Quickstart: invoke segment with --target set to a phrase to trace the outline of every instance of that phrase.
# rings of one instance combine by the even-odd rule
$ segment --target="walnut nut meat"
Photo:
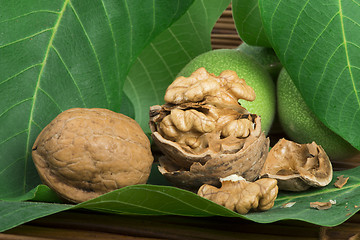
[[[260,179],[254,182],[248,182],[243,178],[236,175],[232,175],[225,178],[221,178],[220,180],[222,184],[221,189],[207,184],[203,184],[198,191],[198,195],[208,199],[231,210],[235,211],[241,214],[245,214],[252,210],[265,211],[271,209],[273,206],[278,193],[277,180],[268,178]]]
[[[255,100],[255,94],[253,89],[237,76],[236,72],[227,70],[216,76],[207,72],[204,68],[199,68],[189,77],[179,77],[168,87],[164,98],[167,103],[161,106],[157,105],[150,107],[150,127],[154,142],[164,154],[159,160],[159,171],[176,186],[190,190],[195,191],[205,183],[220,187],[220,178],[235,174],[240,175],[250,181],[255,180],[258,176],[268,153],[269,141],[261,129],[261,117],[250,113],[238,103],[238,99]]]
[[[38,136],[32,148],[32,158],[42,181],[56,192],[61,197],[69,201],[79,203],[93,198],[116,189],[130,185],[146,183],[150,173],[153,158],[150,148],[150,142],[138,124],[132,119],[124,115],[106,109],[94,108],[90,109],[84,108],[73,108],[60,113],[53,121],[46,126]]]
[[[281,138],[270,151],[260,175],[262,177],[266,177],[273,178],[278,180],[278,185],[280,190],[297,191],[304,191],[311,187],[322,187],[327,185],[331,182],[333,174],[332,166],[329,158],[323,148],[314,142],[310,144],[300,144]]]

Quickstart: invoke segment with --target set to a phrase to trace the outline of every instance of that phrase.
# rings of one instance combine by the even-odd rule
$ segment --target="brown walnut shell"
[[[90,109],[84,108],[72,108],[61,113],[46,126],[38,136],[32,148],[32,157],[40,177],[43,182],[65,199],[72,202],[82,202],[119,188],[135,184],[142,184],[146,183],[150,173],[153,160],[149,140],[136,121],[122,114],[105,109],[94,108]]]
[[[280,190],[297,191],[304,191],[311,187],[323,187],[327,185],[331,182],[333,175],[333,169],[329,158],[323,148],[314,142],[310,144],[300,144],[287,140],[283,138],[278,141],[270,151],[260,174],[261,177],[266,177],[273,178],[278,180],[278,185]]]
[[[212,144],[204,151],[199,154],[190,153],[183,148],[176,142],[166,139],[152,127],[152,137],[155,143],[164,154],[165,156],[159,158],[159,171],[171,182],[176,186],[196,192],[201,185],[206,184],[217,186],[221,185],[219,179],[234,174],[241,176],[249,181],[253,181],[257,179],[263,166],[267,157],[269,146],[269,140],[261,130],[261,122],[260,117],[255,115],[255,128],[247,138],[241,139],[233,137],[221,138],[219,133],[209,133],[208,138],[212,140]],[[211,147],[213,144],[216,147]]]
[[[238,99],[244,99],[252,102],[256,96],[254,91],[244,80],[239,78],[236,72],[229,70],[225,70],[217,76],[208,72],[203,68],[199,68],[188,77],[179,77],[167,88],[164,98],[166,105],[150,107],[150,127],[154,142],[165,155],[159,159],[160,164],[159,169],[162,174],[176,186],[194,191],[204,184],[220,186],[220,178],[235,174],[241,176],[247,180],[252,181],[257,178],[267,156],[269,144],[269,140],[261,130],[261,117],[250,113],[238,103]]]
[[[265,137],[264,133],[261,133],[261,135],[245,148],[241,149],[235,153],[223,154],[216,154],[209,152],[205,153],[200,156],[190,156],[188,157],[194,160],[189,170],[178,170],[172,169],[171,161],[166,156],[159,159],[160,163],[159,170],[166,178],[176,186],[193,191],[196,191],[202,184],[207,184],[219,187],[220,185],[220,179],[233,174],[239,175],[249,181],[253,181],[257,179],[267,156],[269,147],[269,139]],[[162,147],[164,148],[168,148],[168,152],[174,150],[178,153],[178,149],[171,144]],[[200,164],[206,159],[208,159],[204,164]],[[160,144],[166,144],[164,141]],[[183,156],[187,156],[185,152]]]

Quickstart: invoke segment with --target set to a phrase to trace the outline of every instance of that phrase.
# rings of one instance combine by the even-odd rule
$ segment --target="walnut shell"
[[[303,191],[311,187],[322,187],[327,185],[331,182],[333,174],[332,166],[330,160],[322,147],[313,142],[310,144],[300,144],[281,138],[270,151],[263,167],[260,173],[261,177],[266,177],[273,178],[278,180],[278,185],[280,190],[297,191]]]
[[[153,160],[149,140],[135,120],[121,114],[105,109],[95,108],[91,109],[83,108],[73,108],[61,113],[50,123],[44,128],[37,138],[32,149],[33,160],[42,181],[65,199],[72,202],[82,202],[96,197],[116,189],[130,185],[146,183],[149,176]]]
[[[250,181],[255,180],[258,176],[267,156],[269,145],[269,140],[261,130],[261,117],[250,113],[238,103],[238,99],[245,99],[251,101],[255,99],[255,94],[252,88],[246,84],[244,79],[240,79],[234,71],[226,70],[218,76],[207,72],[204,68],[199,68],[189,78],[179,77],[167,88],[164,99],[167,103],[161,106],[150,106],[150,127],[154,142],[165,156],[158,159],[160,163],[159,171],[176,186],[190,190],[195,191],[203,184],[220,185],[219,179],[234,174],[239,175]]]
[[[252,137],[252,139],[248,139],[249,143],[240,148],[235,153],[223,153],[208,151],[200,155],[190,155],[180,149],[176,144],[169,142],[158,134],[154,134],[153,138],[160,148],[165,153],[164,157],[159,158],[160,166],[158,167],[160,172],[171,182],[176,186],[192,191],[196,191],[202,184],[207,184],[219,187],[220,185],[220,179],[233,174],[241,176],[249,181],[253,181],[257,179],[268,154],[269,144],[269,139],[265,137],[265,133],[261,133],[259,137]],[[172,156],[178,153],[180,158],[183,157],[188,157],[188,161],[192,160],[191,166],[187,169],[179,169],[172,163],[175,159],[170,160],[169,154],[170,152]]]

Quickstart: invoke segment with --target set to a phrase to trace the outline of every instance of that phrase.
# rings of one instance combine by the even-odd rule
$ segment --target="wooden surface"
[[[212,48],[215,49],[232,49],[237,47],[243,42],[240,38],[237,33],[232,15],[231,4],[222,14],[221,16],[216,23],[212,31],[211,36],[211,40]]]
[[[225,218],[221,217],[201,218],[182,217],[174,216],[155,217],[147,216],[143,217],[133,216],[109,215],[91,212],[68,211],[39,219],[17,227],[0,234],[0,239],[22,239],[26,240],[41,239],[82,239],[86,240],[93,239],[178,239],[219,239],[223,240],[232,239],[255,239],[259,240],[266,239],[270,240],[275,239],[303,239],[307,240],[314,239],[359,239],[360,231],[360,214],[357,214],[344,223],[336,227],[321,227],[303,222],[293,221],[284,221],[267,224],[260,224],[238,218]]]

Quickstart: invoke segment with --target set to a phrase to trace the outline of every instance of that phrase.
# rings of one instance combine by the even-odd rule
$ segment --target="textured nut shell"
[[[263,168],[260,173],[261,177],[265,177],[274,178],[278,180],[279,189],[293,191],[303,191],[311,187],[322,187],[328,185],[332,179],[333,173],[331,162],[322,147],[318,145],[314,142],[310,144],[298,144],[281,138],[278,143],[271,149],[269,153]]]
[[[34,163],[43,182],[55,191],[62,197],[72,202],[82,202],[96,197],[107,192],[129,185],[146,183],[150,172],[153,159],[150,148],[150,142],[138,124],[132,119],[124,115],[105,109],[98,109],[74,108],[61,113],[48,125],[41,132],[34,143],[32,154]]]
[[[191,159],[192,163],[189,171],[183,170],[177,170],[171,171],[163,166],[171,166],[171,163],[167,157],[160,158],[160,162],[159,171],[171,182],[175,185],[195,192],[201,185],[206,184],[216,186],[220,186],[220,182],[219,179],[234,174],[242,176],[249,181],[253,181],[258,177],[268,154],[269,143],[269,139],[265,137],[263,132],[259,137],[253,139],[250,144],[244,146],[244,148],[235,153],[223,154],[214,154],[208,152],[199,156],[192,156],[188,159]],[[170,142],[168,146],[172,146],[177,150],[172,154],[178,154],[182,152],[175,148],[176,146]],[[167,151],[171,151],[172,148],[167,148]],[[162,142],[164,145],[166,142]]]

